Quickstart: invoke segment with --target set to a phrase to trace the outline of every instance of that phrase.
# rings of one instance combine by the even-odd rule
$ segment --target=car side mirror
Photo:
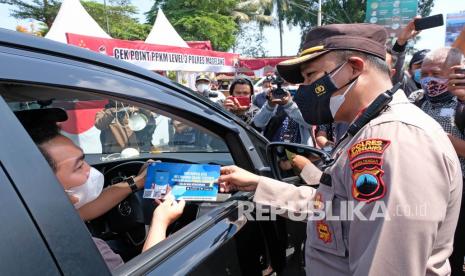
[[[301,170],[303,169],[302,165],[309,161],[322,170],[332,163],[332,159],[329,153],[319,149],[304,145],[298,144],[279,142],[269,143],[267,147],[267,156],[268,160],[271,165],[272,173],[276,179],[290,183],[297,184],[302,184],[304,183],[300,176]]]

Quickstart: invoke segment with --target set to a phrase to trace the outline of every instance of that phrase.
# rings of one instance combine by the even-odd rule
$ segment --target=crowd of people
[[[394,216],[387,220],[380,218],[370,221],[351,220],[339,221],[322,219],[308,221],[306,253],[307,272],[311,275],[449,275],[461,275],[464,270],[464,235],[463,180],[465,176],[465,67],[463,53],[455,47],[416,51],[404,70],[407,44],[418,35],[413,19],[400,33],[393,47],[386,47],[387,36],[383,27],[370,24],[337,24],[314,28],[307,35],[299,57],[278,64],[276,74],[264,79],[262,91],[254,91],[253,82],[246,76],[235,76],[225,96],[218,88],[218,84],[207,75],[199,74],[196,79],[196,92],[219,105],[259,131],[271,142],[287,142],[317,147],[333,155],[333,163],[323,171],[296,154],[291,161],[311,183],[299,187],[254,174],[235,166],[222,167],[219,183],[223,193],[238,190],[255,191],[254,201],[298,213],[308,209],[308,202],[317,200],[331,202],[332,213],[340,211],[342,202],[362,203],[361,212],[370,213],[380,201],[389,212],[400,206],[418,206],[426,202],[428,206],[426,216]],[[48,132],[31,128],[29,132],[50,164],[83,220],[99,217],[131,193],[142,188],[146,172],[144,166],[138,175],[102,191],[102,175],[84,161],[82,151],[50,124]],[[96,127],[101,130],[101,139],[117,148],[102,149],[106,152],[118,152],[133,139],[141,140],[140,121],[151,134],[155,125],[155,115],[142,110],[130,110],[111,101],[105,109],[97,114]],[[181,215],[185,203],[168,199],[156,209],[144,250],[164,239],[168,225]],[[173,125],[178,135],[174,143],[196,138],[197,132],[175,120]],[[109,266],[115,267],[123,262],[101,240],[95,240]],[[89,192],[81,191],[83,182],[93,182],[94,191],[90,197]],[[295,94],[286,87],[290,84],[300,85]],[[131,122],[131,128],[121,127]]]
[[[363,24],[338,24],[315,28],[309,32],[299,57],[277,65],[277,72],[288,82],[300,85],[295,96],[286,91],[285,96],[276,96],[272,77],[267,79],[262,93],[252,94],[253,89],[247,77],[238,77],[231,86],[230,95],[236,96],[235,83],[245,84],[240,94],[250,97],[250,105],[246,107],[233,98],[226,98],[223,106],[260,131],[271,141],[293,142],[318,147],[332,154],[335,162],[322,173],[310,162],[296,161],[294,165],[302,170],[302,174],[314,174],[303,179],[319,179],[319,187],[303,186],[297,187],[251,173],[234,166],[223,168],[220,183],[224,191],[238,190],[255,191],[254,202],[286,209],[293,212],[306,209],[305,202],[323,198],[332,202],[333,213],[343,201],[364,202],[363,212],[373,211],[373,202],[384,202],[388,210],[401,206],[416,206],[425,202],[429,207],[426,217],[396,217],[387,222],[383,219],[368,222],[348,221],[337,222],[324,220],[308,222],[306,262],[310,275],[385,275],[389,270],[404,275],[462,275],[464,271],[464,227],[463,180],[465,176],[465,64],[463,54],[459,49],[446,47],[415,52],[405,69],[407,44],[418,35],[414,23],[416,16],[400,33],[392,47],[386,46],[386,34],[382,28]],[[318,230],[322,227],[326,230],[324,240]],[[328,240],[327,229],[334,237]],[[380,104],[388,97],[389,103]]]

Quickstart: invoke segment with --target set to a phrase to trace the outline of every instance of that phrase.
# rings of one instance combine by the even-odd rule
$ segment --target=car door
[[[221,137],[227,145],[234,163],[249,170],[266,175],[269,170],[263,155],[264,141],[245,127],[222,115],[220,111],[216,112],[212,106],[201,104],[193,97],[157,82],[136,76],[98,64],[63,57],[57,54],[53,55],[41,50],[20,49],[3,46],[0,50],[0,60],[5,64],[13,64],[12,68],[0,67],[0,81],[9,85],[20,85],[26,88],[53,88],[68,89],[80,94],[102,95],[128,101],[150,108],[156,108],[182,120],[192,122]],[[237,215],[237,208],[241,203],[236,199],[249,200],[252,195],[245,193],[237,193],[227,202],[205,206],[204,214],[196,220],[151,250],[135,258],[122,268],[118,273],[151,273],[171,271],[198,273],[205,271],[232,274],[252,272],[260,273],[262,268],[261,260],[266,250],[263,243],[262,230],[258,223],[252,223]],[[82,226],[75,231],[82,230],[81,237],[87,233]],[[100,262],[94,266],[101,267],[101,258],[95,257]],[[51,171],[45,169],[49,177],[53,178]],[[87,244],[91,249],[85,249],[95,252],[95,248]],[[73,213],[71,208],[61,210]],[[62,192],[61,199],[67,201]],[[85,242],[90,243],[89,236]],[[59,98],[60,94],[52,95]],[[88,265],[83,262],[81,266]],[[35,153],[39,154],[36,148]]]

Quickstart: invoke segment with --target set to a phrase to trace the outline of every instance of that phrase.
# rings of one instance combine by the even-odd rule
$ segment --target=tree
[[[50,28],[58,12],[61,2],[57,0],[32,0],[31,2],[27,1],[19,0],[0,0],[0,3],[10,5],[15,7],[16,9],[11,12],[11,16],[17,19],[34,19],[41,22],[47,26],[47,28]]]
[[[107,30],[109,35],[114,38],[129,40],[145,40],[151,30],[151,26],[146,24],[140,24],[135,17],[137,14],[137,8],[134,6],[129,4],[124,0],[118,2],[114,1],[105,7],[103,4],[91,1],[83,1],[81,2],[86,10],[99,25],[106,31],[106,15],[107,13],[110,29]]]
[[[345,23],[359,23],[364,22],[366,10],[366,0],[323,0],[322,9],[322,24]],[[304,41],[306,33],[312,28],[316,26],[318,6],[317,1],[309,3],[308,0],[295,0],[290,3],[296,9],[289,10],[285,15],[286,20],[292,24],[300,26],[302,31],[301,46]],[[434,0],[418,0],[418,14],[425,16],[429,15],[434,4]]]
[[[147,20],[149,24],[153,24],[159,8],[163,10],[173,26],[184,40],[210,40],[214,49],[221,51],[228,51],[234,44],[236,35],[238,31],[238,25],[230,14],[238,2],[237,0],[198,0],[194,1],[178,0],[155,0],[154,4],[150,10],[146,13]]]
[[[263,45],[266,39],[260,29],[259,23],[255,22],[249,22],[251,23],[242,25],[241,31],[236,38],[236,43],[234,52],[238,53],[244,56],[251,57],[264,57],[268,54]]]
[[[135,39],[142,40],[146,38],[150,30],[150,26],[140,23],[134,18],[137,14],[137,7],[130,5],[129,1],[126,0],[110,1],[110,5],[106,5],[106,11],[110,27],[109,35],[115,38],[124,39]],[[34,19],[45,24],[41,30],[43,36],[48,30],[52,25],[59,10],[61,3],[57,0],[32,0],[32,2],[21,0],[0,0],[0,3],[8,4],[16,8],[11,12],[11,16],[18,19]],[[106,30],[106,22],[105,9],[104,5],[96,2],[88,1],[81,2],[86,10],[101,27]]]

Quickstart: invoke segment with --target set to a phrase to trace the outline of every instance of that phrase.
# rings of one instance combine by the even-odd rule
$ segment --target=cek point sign
[[[101,38],[67,33],[68,44],[77,46],[114,57],[114,58],[126,61],[150,70],[171,71],[188,71],[223,72],[235,72],[238,63],[239,55],[230,53],[202,50],[198,49],[149,44],[143,42]]]

